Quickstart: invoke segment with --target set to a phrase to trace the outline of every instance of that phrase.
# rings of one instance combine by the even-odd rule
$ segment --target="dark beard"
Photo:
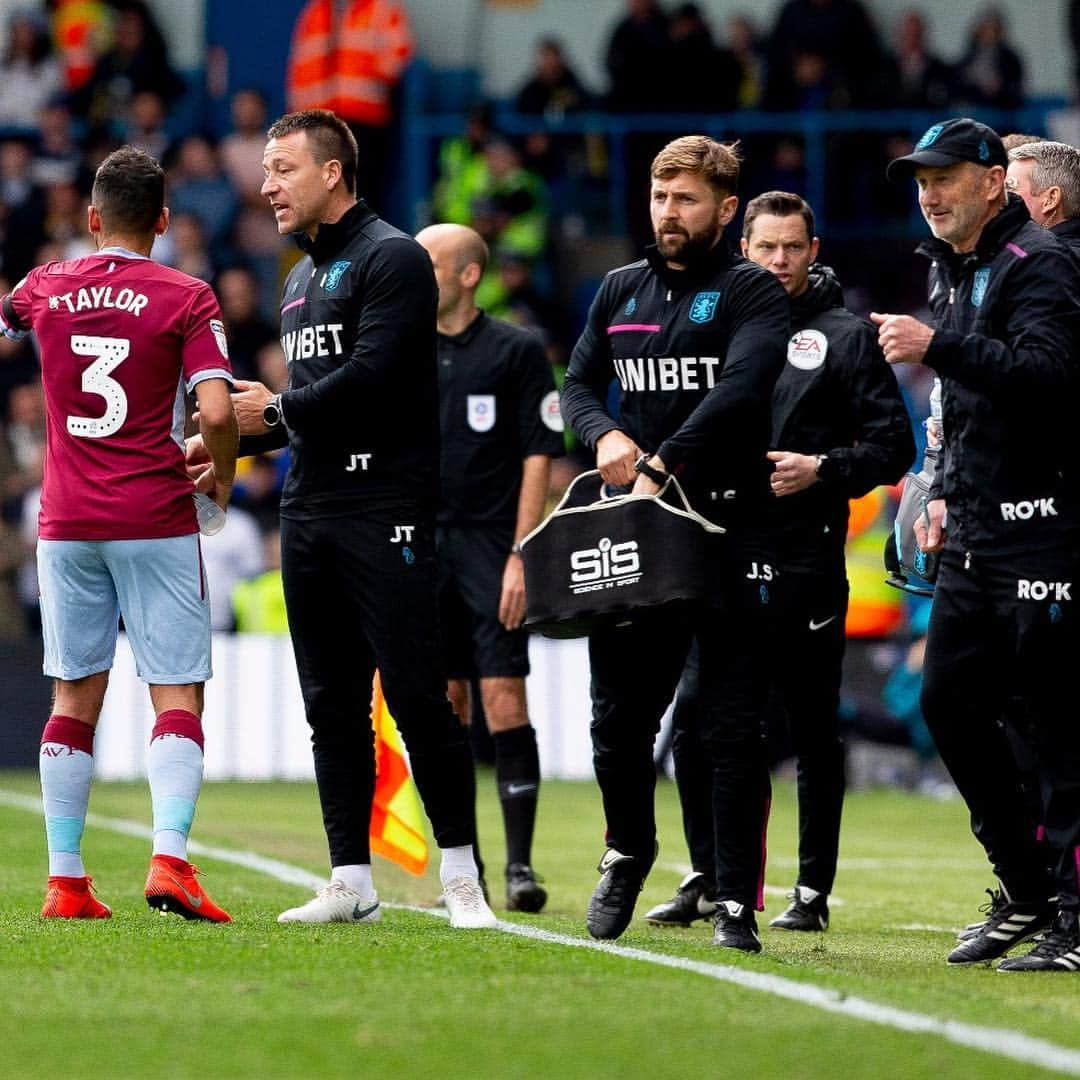
[[[661,256],[667,260],[683,264],[688,263],[705,254],[716,245],[722,230],[718,223],[713,228],[689,237],[684,233],[657,233],[655,239]]]

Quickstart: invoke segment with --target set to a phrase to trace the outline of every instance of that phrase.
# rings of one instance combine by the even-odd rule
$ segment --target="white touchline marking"
[[[691,872],[692,868],[689,864],[677,863],[657,863],[655,868],[673,872],[683,877]],[[763,888],[765,895],[787,898],[792,892],[791,886],[785,887],[765,884]],[[830,907],[844,907],[848,901],[832,893],[828,899]]]
[[[948,927],[931,924],[913,923],[907,924],[889,925],[885,929],[901,931],[926,932],[957,934],[961,933],[961,928],[957,927]]]
[[[786,999],[801,1005],[903,1031],[937,1036],[959,1045],[1071,1075],[1080,1076],[1080,1051],[1012,1030],[991,1028],[884,1005],[834,990],[772,974],[686,958],[556,933],[499,919],[497,930],[532,940],[598,952],[688,972]],[[190,853],[250,869],[289,884],[318,889],[326,883],[326,878],[289,864],[250,851],[222,848],[189,840]],[[88,814],[87,825],[142,839],[152,839],[152,828],[136,822]],[[40,798],[0,789],[0,803],[41,815],[43,811]],[[447,919],[446,911],[391,903],[382,906]]]
[[[921,859],[912,857],[893,856],[875,857],[840,857],[840,866],[842,871],[878,871],[890,869],[935,869],[967,872],[987,867],[986,861],[977,859],[963,860],[940,858]],[[769,865],[787,868],[799,868],[798,856],[768,854],[767,861]]]

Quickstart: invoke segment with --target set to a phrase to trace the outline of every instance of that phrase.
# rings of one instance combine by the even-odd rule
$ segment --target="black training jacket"
[[[730,251],[723,242],[683,271],[671,270],[652,246],[647,258],[607,273],[590,310],[587,325],[571,356],[561,400],[563,418],[592,450],[601,436],[618,427],[647,452],[658,452],[668,469],[676,473],[699,511],[730,528],[745,524],[751,507],[759,507],[768,496],[767,459],[772,388],[782,367],[789,330],[788,302],[783,288],[772,274]],[[618,382],[617,420],[607,410],[608,390],[613,378]]]
[[[437,502],[440,447],[436,353],[437,291],[430,256],[412,238],[381,220],[361,201],[334,224],[320,224],[314,243],[303,233],[296,240],[306,255],[288,275],[282,299],[281,339],[289,369],[289,388],[282,396],[282,411],[292,458],[281,501],[282,514],[293,519],[335,516],[366,510],[396,509],[433,513]]]
[[[945,498],[948,510],[947,547],[962,552],[1006,554],[1070,542],[1080,526],[1080,478],[1075,451],[1080,379],[1080,296],[1076,284],[1076,266],[1070,253],[1049,231],[1033,223],[1021,199],[1011,194],[1006,207],[985,226],[974,252],[956,255],[944,241],[928,240],[917,249],[931,260],[928,294],[936,328],[924,361],[942,377],[945,448],[934,490]]]
[[[1069,250],[1073,257],[1080,261],[1080,218],[1071,218],[1051,227],[1049,232]]]
[[[791,301],[792,336],[787,346],[787,361],[776,383],[772,400],[772,448],[804,454],[827,454],[818,472],[821,481],[801,492],[772,500],[781,565],[842,564],[848,517],[848,499],[860,497],[879,485],[896,483],[912,463],[916,451],[911,424],[897,381],[878,346],[876,329],[844,308],[841,287],[829,266],[812,266],[807,290]]]

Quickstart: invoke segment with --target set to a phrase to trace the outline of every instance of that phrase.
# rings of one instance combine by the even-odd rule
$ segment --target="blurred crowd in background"
[[[942,57],[934,47],[929,3],[901,10],[885,34],[859,0],[787,0],[770,26],[747,12],[713,26],[704,4],[627,0],[625,14],[612,26],[605,53],[607,86],[585,87],[556,35],[536,40],[533,63],[512,101],[474,101],[459,131],[434,148],[429,218],[471,225],[488,240],[494,257],[477,299],[491,314],[534,328],[542,336],[559,379],[600,273],[648,240],[644,182],[652,155],[672,132],[629,137],[627,159],[630,234],[614,242],[595,235],[590,210],[608,198],[610,156],[603,134],[565,133],[563,121],[574,114],[707,116],[749,110],[931,109],[943,117],[981,109],[1017,109],[1025,103],[1025,52],[994,5],[976,11],[963,55]],[[185,103],[197,74],[175,71],[163,33],[145,0],[41,0],[9,18],[0,59],[0,291],[5,292],[34,265],[92,251],[85,210],[95,166],[112,148],[129,141],[158,157],[168,170],[171,228],[153,249],[155,258],[213,284],[221,303],[234,373],[281,390],[289,378],[276,328],[278,286],[294,257],[261,196],[263,135],[270,120],[266,87],[237,88],[230,94],[231,130],[215,139]],[[298,1],[293,48],[284,82],[288,107],[332,106],[355,127],[364,166],[361,191],[379,211],[400,162],[399,85],[408,64],[425,52],[409,27],[407,5],[393,0],[351,0],[336,7],[344,21],[329,38],[318,23],[331,0]],[[852,691],[852,722],[929,760],[933,752],[916,707],[924,607],[911,607],[882,583],[881,548],[892,519],[891,494],[874,492],[854,514],[849,560],[853,597],[849,634],[867,645],[852,656],[875,673],[870,692]],[[31,637],[40,631],[33,555],[44,440],[44,408],[34,343],[0,341],[0,640]],[[277,503],[287,461],[280,455],[244,459],[225,531],[204,541],[216,629],[285,632],[277,551]],[[843,181],[829,186],[830,220],[870,227],[911,220],[911,193],[884,184],[884,162],[910,148],[910,132],[887,135],[838,134],[829,140],[830,163]],[[807,193],[805,148],[797,133],[764,132],[744,138],[743,201],[767,188]],[[322,75],[345,48],[371,91],[354,99],[328,98]],[[590,269],[558,255],[566,236],[592,239],[608,264]],[[925,417],[928,388],[920,370],[899,372],[916,421]],[[554,478],[557,489],[590,462],[567,433],[568,457]],[[874,300],[872,282],[846,280],[849,307],[864,312]],[[1075,48],[1080,35],[1080,2],[1073,2],[1061,37]],[[498,130],[497,116],[515,115],[514,134]]]

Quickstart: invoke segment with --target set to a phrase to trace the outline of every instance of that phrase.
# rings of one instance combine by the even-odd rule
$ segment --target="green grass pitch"
[[[394,908],[375,926],[279,927],[276,913],[306,898],[304,889],[228,863],[199,858],[208,892],[235,915],[232,926],[190,924],[150,913],[141,892],[149,851],[146,841],[90,826],[83,846],[89,870],[115,918],[97,923],[42,922],[39,913],[47,870],[42,819],[29,811],[0,804],[0,1077],[23,1078],[396,1078],[727,1077],[740,1078],[950,1077],[1006,1078],[1053,1075],[1030,1063],[827,1011],[696,973],[494,931],[456,932],[434,916]],[[848,797],[831,929],[824,935],[787,934],[765,928],[795,878],[794,788],[780,783],[775,790],[762,955],[748,958],[712,948],[706,923],[685,931],[653,929],[638,918],[618,945],[777,976],[928,1016],[1013,1031],[1080,1052],[1080,978],[1066,974],[1026,976],[944,966],[955,928],[973,919],[991,877],[958,802],[943,803],[895,791],[856,792]],[[547,782],[543,785],[534,861],[552,896],[541,916],[506,915],[501,909],[502,824],[490,772],[478,778],[482,843],[499,917],[575,937],[586,937],[583,915],[603,845],[599,795],[590,783]],[[192,835],[203,843],[265,854],[321,874],[327,860],[316,795],[309,784],[207,784]],[[662,852],[638,905],[639,914],[672,893],[685,860],[673,785],[662,781],[657,793]],[[376,859],[376,883],[385,901],[428,906],[438,893],[437,858],[423,880]],[[93,814],[147,823],[150,802],[144,785],[98,784],[91,797]],[[0,791],[37,793],[36,775],[0,773]]]

